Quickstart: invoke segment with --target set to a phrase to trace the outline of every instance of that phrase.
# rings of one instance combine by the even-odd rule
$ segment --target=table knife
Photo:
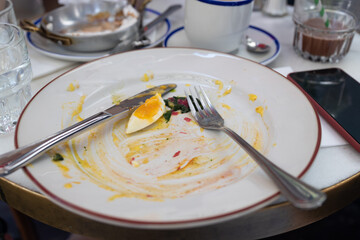
[[[116,116],[127,114],[153,96],[157,93],[163,95],[176,88],[176,84],[166,84],[151,88],[145,91],[139,93],[103,111],[93,115],[75,124],[39,141],[19,148],[1,155],[0,156],[0,177],[5,176],[13,172],[31,162],[34,160],[46,151],[60,143],[76,136],[91,128]]]

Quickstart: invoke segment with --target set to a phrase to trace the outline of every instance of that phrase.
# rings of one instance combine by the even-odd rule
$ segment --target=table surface
[[[221,223],[199,228],[195,228],[178,231],[142,230],[137,230],[113,226],[93,221],[71,213],[55,205],[42,195],[34,184],[26,177],[24,173],[20,170],[0,180],[0,198],[16,209],[34,218],[61,229],[72,232],[97,237],[113,238],[113,236],[121,236],[125,239],[130,238],[136,239],[145,237],[158,239],[179,238],[191,238],[204,237],[211,239],[259,238],[274,235],[304,226],[325,217],[348,204],[355,199],[360,196],[358,189],[360,180],[360,154],[342,139],[340,135],[330,128],[326,122],[322,121],[323,139],[319,152],[310,170],[303,176],[302,180],[326,192],[328,196],[326,203],[319,209],[308,211],[299,210],[293,207],[281,198],[269,206],[243,217]],[[340,67],[359,81],[360,73],[357,69],[360,65],[360,35],[356,33],[349,53],[343,60],[335,64],[314,63],[298,56],[294,51],[292,45],[294,26],[291,15],[293,9],[289,7],[289,15],[282,17],[274,18],[259,12],[253,12],[250,24],[261,28],[273,34],[279,41],[281,45],[281,51],[277,59],[267,66],[276,70],[282,67],[289,67],[294,71],[299,71],[332,67]],[[51,80],[62,73],[79,65],[80,63],[58,60],[42,55],[29,46],[29,52],[34,72],[34,76],[31,86],[34,94]],[[14,134],[0,136],[0,153],[14,149]],[[164,10],[171,4],[179,3],[183,4],[182,0],[167,1],[163,0],[153,0],[147,7],[160,11]],[[172,24],[172,29],[182,26],[184,13],[182,9],[174,14],[169,18]],[[336,139],[335,143],[328,145],[324,143],[329,138]]]

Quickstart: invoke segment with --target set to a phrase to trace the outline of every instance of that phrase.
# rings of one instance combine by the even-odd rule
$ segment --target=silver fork
[[[185,92],[192,115],[200,126],[205,129],[219,130],[224,132],[242,147],[249,155],[268,175],[275,183],[279,187],[280,191],[295,207],[303,209],[313,209],[321,206],[326,199],[326,195],[322,192],[294,177],[284,171],[277,166],[255,149],[236,133],[224,125],[224,120],[211,103],[202,87],[194,87],[196,93],[194,94],[190,87],[189,92],[185,90]],[[200,105],[196,99],[200,100],[201,106]]]

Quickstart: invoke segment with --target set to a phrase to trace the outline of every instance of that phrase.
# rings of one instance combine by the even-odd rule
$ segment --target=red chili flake
[[[177,111],[172,111],[171,115],[178,115],[180,113]]]
[[[178,151],[172,156],[175,157],[179,156],[180,152],[181,151]]]
[[[178,132],[182,134],[188,134],[185,132]]]
[[[187,122],[193,121],[189,118],[187,117],[186,117],[183,119]]]

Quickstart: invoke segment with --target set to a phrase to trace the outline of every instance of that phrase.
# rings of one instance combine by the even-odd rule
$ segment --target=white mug
[[[186,0],[185,7],[185,31],[188,38],[192,45],[195,47],[225,52],[231,52],[235,51],[239,48],[244,31],[248,28],[253,7],[253,0]]]

